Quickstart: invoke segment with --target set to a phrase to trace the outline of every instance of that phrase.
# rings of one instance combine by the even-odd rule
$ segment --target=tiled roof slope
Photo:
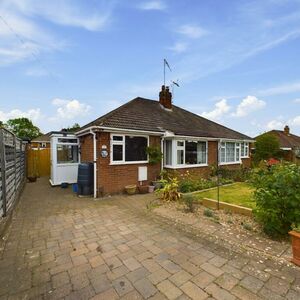
[[[44,134],[37,137],[33,139],[32,138],[32,142],[50,142],[50,133],[46,133],[48,134]]]
[[[274,130],[267,132],[274,135],[277,137],[278,137],[281,149],[282,148],[300,148],[300,136],[297,136],[292,134],[288,134],[284,133],[284,131],[277,130]]]
[[[130,101],[116,109],[88,124],[82,127],[81,130],[90,126],[102,126],[116,128],[161,132],[165,132],[167,130],[173,132],[177,135],[203,137],[222,138],[248,140],[252,138],[211,121],[174,105],[173,104],[172,111],[162,108],[158,101],[138,97]]]

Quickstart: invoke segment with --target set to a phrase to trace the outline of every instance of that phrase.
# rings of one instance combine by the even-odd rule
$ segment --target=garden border
[[[253,215],[253,211],[251,208],[247,208],[242,206],[237,205],[228,203],[226,202],[219,201],[219,208],[225,210],[235,213],[236,213],[252,217]],[[218,201],[213,199],[205,198],[201,201],[203,206],[216,209],[218,208]]]

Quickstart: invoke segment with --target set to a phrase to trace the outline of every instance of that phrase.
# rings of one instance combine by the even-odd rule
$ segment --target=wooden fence
[[[6,129],[0,128],[0,217],[5,217],[10,210],[12,209],[18,198],[25,182],[26,174],[26,145],[12,133]]]
[[[50,148],[28,148],[27,151],[27,172],[28,176],[35,176],[37,177],[50,176]]]

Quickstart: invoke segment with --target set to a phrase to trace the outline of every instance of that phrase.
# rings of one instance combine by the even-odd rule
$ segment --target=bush
[[[253,174],[251,181],[255,188],[254,197],[256,201],[256,208],[254,211],[255,216],[262,225],[265,232],[269,235],[275,237],[281,236],[287,234],[292,228],[292,224],[300,224],[300,167],[296,165],[284,163],[284,164],[273,165],[270,169],[257,169]]]
[[[195,207],[194,203],[195,199],[194,198],[192,195],[187,195],[183,197],[183,199],[186,209],[187,212],[191,212],[191,213],[195,211]]]
[[[175,176],[174,178],[170,178],[167,180],[161,180],[163,186],[161,189],[157,190],[157,192],[162,200],[167,201],[177,201],[181,196],[181,195],[178,189],[178,180]]]
[[[211,209],[207,208],[206,208],[203,213],[204,215],[211,218],[214,217],[214,213]]]

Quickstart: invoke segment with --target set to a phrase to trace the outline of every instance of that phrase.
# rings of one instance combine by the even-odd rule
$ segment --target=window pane
[[[185,146],[185,163],[188,164],[197,164],[197,142],[192,142],[186,141]]]
[[[57,147],[57,163],[77,163],[78,161],[78,146],[68,145],[62,145],[58,144]]]
[[[165,143],[165,152],[166,150],[165,157],[165,164],[168,165],[172,165],[172,141],[170,140],[166,140]]]
[[[226,162],[225,155],[225,148],[221,148],[220,151],[220,162]]]
[[[177,150],[177,164],[183,164],[184,162],[184,150]]]
[[[244,157],[245,155],[245,143],[241,143],[241,157]]]
[[[178,141],[177,144],[177,146],[182,147],[184,146],[184,142],[182,141]]]
[[[146,149],[147,147],[147,138],[145,137],[125,136],[125,161],[146,161],[147,159]]]
[[[234,162],[235,152],[235,143],[231,142],[227,142],[229,143],[226,143],[226,162]]]
[[[58,142],[61,143],[76,143],[79,141],[77,139],[73,139],[63,138],[58,138]]]
[[[123,141],[123,136],[113,136],[113,140],[116,141]]]
[[[236,155],[235,160],[238,161],[240,160],[240,145],[238,142],[236,145]]]
[[[206,146],[207,146],[206,142],[198,142],[197,145],[197,163],[199,164],[203,164],[207,163],[206,159],[207,157],[206,153],[207,151]]]
[[[113,161],[122,161],[123,159],[123,145],[113,145]]]
[[[249,155],[249,143],[245,143],[245,156],[248,157]]]

